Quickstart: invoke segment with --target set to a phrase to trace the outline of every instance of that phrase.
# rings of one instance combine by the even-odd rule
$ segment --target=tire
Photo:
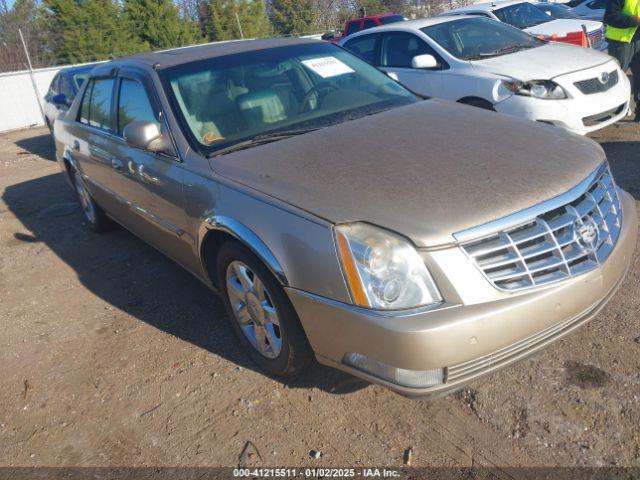
[[[247,353],[260,369],[270,374],[280,376],[292,376],[302,371],[312,363],[314,356],[298,317],[283,288],[274,276],[254,254],[236,241],[228,241],[221,246],[217,258],[216,267],[218,283],[231,325]]]
[[[113,226],[113,222],[106,214],[102,208],[92,198],[81,175],[77,170],[73,169],[71,172],[73,185],[85,218],[89,224],[90,228],[95,232],[100,233],[110,230]]]
[[[480,98],[470,98],[466,99],[459,100],[459,103],[480,108],[486,110],[495,111],[494,107],[490,102]]]

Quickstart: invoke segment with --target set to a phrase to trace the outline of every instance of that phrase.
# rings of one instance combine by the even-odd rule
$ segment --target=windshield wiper
[[[233,144],[214,151],[208,154],[206,158],[211,158],[246,149],[276,141],[311,132],[319,129],[322,127],[315,127],[311,128],[283,131],[276,131],[258,135],[250,139]]]
[[[467,60],[472,60],[477,59],[488,58],[502,55],[510,53],[514,53],[518,51],[536,47],[533,45],[508,45],[506,46],[494,51],[486,53],[481,53],[468,57],[467,56]]]

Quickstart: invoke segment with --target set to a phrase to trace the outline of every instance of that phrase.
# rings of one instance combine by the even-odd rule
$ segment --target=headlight
[[[355,223],[336,226],[335,233],[337,248],[345,277],[355,303],[360,306],[378,309],[406,309],[440,302],[442,299],[421,257],[413,246],[403,237],[365,223]]]
[[[565,91],[561,86],[554,82],[549,80],[537,80],[535,81],[526,82],[512,81],[503,81],[503,85],[509,90],[517,95],[528,96],[543,99],[564,99],[568,97]]]

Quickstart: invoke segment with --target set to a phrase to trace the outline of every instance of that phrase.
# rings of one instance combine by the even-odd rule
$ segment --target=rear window
[[[401,15],[390,15],[383,17],[379,18],[380,23],[383,25],[394,23],[402,21],[405,21],[405,18]]]
[[[360,30],[360,21],[358,21],[348,22],[345,34],[347,36],[352,34]]]

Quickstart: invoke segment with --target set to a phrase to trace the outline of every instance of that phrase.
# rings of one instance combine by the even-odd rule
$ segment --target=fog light
[[[442,368],[420,371],[403,369],[390,366],[376,360],[371,359],[364,355],[356,353],[347,353],[343,359],[344,363],[369,374],[401,386],[421,388],[444,384],[444,369]]]

